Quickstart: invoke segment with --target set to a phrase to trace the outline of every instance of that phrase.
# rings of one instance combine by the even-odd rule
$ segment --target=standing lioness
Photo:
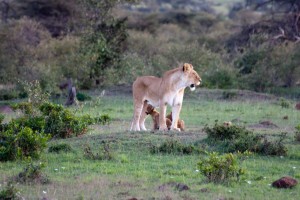
[[[142,130],[146,130],[144,123],[145,122],[146,114],[147,104],[150,104],[155,107],[160,107],[159,126],[159,130],[168,130],[166,124],[166,107],[168,103],[172,108],[172,114],[173,122],[172,120],[171,130],[176,130],[181,131],[177,127],[178,120],[183,101],[184,89],[188,86],[193,91],[196,85],[200,85],[201,79],[191,64],[186,63],[182,66],[165,72],[162,78],[151,76],[146,76],[138,77],[133,84],[133,88],[134,114],[130,130],[138,131]]]

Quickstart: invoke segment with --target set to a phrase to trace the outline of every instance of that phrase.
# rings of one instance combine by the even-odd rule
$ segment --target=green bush
[[[245,170],[239,167],[238,162],[238,160],[235,155],[234,155],[230,153],[222,155],[220,155],[215,152],[213,152],[208,154],[208,158],[202,158],[198,164],[198,167],[201,173],[206,177],[209,182],[218,183],[228,183],[232,181],[239,181],[240,176],[244,174]]]
[[[6,186],[0,191],[0,199],[3,200],[17,200],[22,199],[22,198],[18,196],[18,194],[19,190],[17,189],[16,188],[11,182],[8,182]]]
[[[286,137],[286,134],[281,134],[278,140],[271,140],[264,136],[259,135],[255,135],[253,132],[248,130],[243,127],[233,125],[229,126],[223,125],[218,125],[217,122],[213,128],[206,126],[204,129],[208,135],[207,142],[222,152],[244,152],[248,151],[253,152],[264,155],[277,155],[279,156],[287,154],[287,148],[285,147],[283,142]]]
[[[88,101],[92,99],[91,96],[88,95],[84,93],[78,92],[76,95],[77,100],[80,101]]]
[[[243,127],[238,126],[234,125],[228,126],[222,124],[220,125],[217,123],[216,123],[213,128],[211,128],[207,126],[204,127],[204,130],[207,134],[209,139],[220,140],[229,139],[229,140],[238,138],[245,135],[249,135],[253,133]]]
[[[49,136],[45,134],[34,131],[30,127],[19,128],[17,124],[15,126],[11,126],[5,131],[0,133],[0,139],[1,143],[0,152],[0,161],[15,160],[19,158],[22,159],[30,157],[37,159],[46,146]]]
[[[291,107],[291,103],[287,100],[284,98],[280,98],[278,104],[283,108],[290,108]]]
[[[44,132],[50,134],[54,137],[65,138],[76,136],[86,133],[88,125],[92,122],[88,120],[85,120],[90,117],[78,117],[76,116],[67,109],[63,108],[63,106],[47,102],[41,105],[40,110],[45,118],[45,128]]]
[[[21,172],[15,177],[15,181],[20,183],[27,184],[33,184],[31,183],[40,184],[46,184],[50,182],[49,178],[42,172],[42,169],[45,168],[45,164],[43,163],[34,164],[33,162],[29,162],[25,167],[22,172]]]
[[[65,143],[60,143],[62,144],[57,144],[53,145],[48,148],[48,152],[53,153],[69,152],[73,151],[72,147],[69,144]]]
[[[191,154],[197,152],[197,148],[195,146],[191,145],[185,145],[180,142],[181,141],[175,140],[168,140],[157,146],[151,146],[150,151],[150,152],[154,154],[157,153],[175,154]]]

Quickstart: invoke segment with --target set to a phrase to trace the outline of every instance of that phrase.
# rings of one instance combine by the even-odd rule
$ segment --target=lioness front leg
[[[171,130],[181,131],[179,130],[181,129],[177,127],[178,123],[179,115],[181,110],[182,104],[179,103],[175,105],[172,108],[172,121]]]
[[[160,108],[159,123],[159,130],[164,131],[168,130],[166,123],[166,112],[167,106],[166,108],[166,103],[162,103],[160,104]]]

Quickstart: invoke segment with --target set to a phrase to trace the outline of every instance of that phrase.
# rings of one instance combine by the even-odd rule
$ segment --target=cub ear
[[[183,69],[184,73],[185,72],[191,69],[193,69],[193,66],[191,64],[185,63],[184,62]]]

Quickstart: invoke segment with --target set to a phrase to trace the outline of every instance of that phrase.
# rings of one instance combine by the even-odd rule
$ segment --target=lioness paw
[[[181,131],[180,128],[176,128],[175,127],[171,128],[171,130],[178,131],[180,132]]]
[[[168,131],[168,130],[167,126],[160,126],[159,130],[162,131]]]

